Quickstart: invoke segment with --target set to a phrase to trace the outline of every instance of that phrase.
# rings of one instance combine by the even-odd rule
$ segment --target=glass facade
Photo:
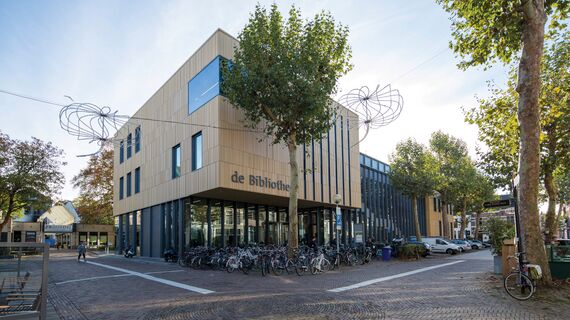
[[[218,56],[213,60],[193,78],[188,83],[188,113],[190,114],[212,99],[220,94],[220,87],[221,71],[220,69],[222,56]]]
[[[193,171],[201,168],[202,166],[202,132],[200,132],[192,136],[192,169]]]
[[[360,158],[362,207],[358,212],[358,216],[354,220],[361,219],[364,225],[363,236],[366,238],[370,237],[378,241],[387,242],[394,238],[401,237],[407,237],[415,234],[414,226],[411,211],[411,199],[400,192],[393,187],[388,176],[390,167],[386,164],[365,155],[361,153]],[[418,200],[418,213],[420,225],[420,233],[426,235],[426,206],[425,199],[422,198]]]

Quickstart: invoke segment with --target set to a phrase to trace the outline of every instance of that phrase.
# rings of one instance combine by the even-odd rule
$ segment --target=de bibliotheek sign
[[[248,185],[264,188],[271,189],[275,189],[281,191],[289,191],[290,185],[285,183],[281,180],[274,181],[269,178],[260,176],[249,175],[247,181]],[[236,170],[231,176],[231,180],[233,183],[244,184],[246,183],[246,179],[244,175],[239,174]]]

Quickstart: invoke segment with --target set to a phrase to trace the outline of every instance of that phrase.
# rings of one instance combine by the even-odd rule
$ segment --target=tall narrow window
[[[127,159],[129,159],[131,157],[132,153],[132,135],[130,132],[127,137]]]
[[[192,169],[193,171],[201,168],[202,166],[202,132],[200,132],[192,136]]]
[[[129,197],[131,196],[131,183],[132,185],[131,178],[131,172],[128,172],[126,178],[127,178],[126,185],[126,196]]]
[[[139,152],[140,150],[141,132],[141,128],[139,125],[135,130],[135,153]]]
[[[119,198],[120,200],[124,198],[124,177],[120,177],[119,184]]]
[[[134,189],[135,194],[139,193],[140,191],[140,167],[139,167],[135,169],[135,191]]]
[[[120,158],[120,163],[123,163],[124,161],[124,142],[122,139],[120,142],[120,150],[119,154]]]
[[[180,144],[179,144],[172,148],[172,178],[176,178],[180,176],[181,174],[181,155]]]

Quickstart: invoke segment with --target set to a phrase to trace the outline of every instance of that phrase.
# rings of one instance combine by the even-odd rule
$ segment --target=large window
[[[126,182],[126,196],[129,197],[131,196],[131,183],[132,185],[131,179],[132,181],[131,176],[132,178],[131,172],[128,172],[126,177],[127,181]]]
[[[124,142],[122,139],[120,142],[120,150],[119,154],[120,158],[120,163],[123,163],[124,161]]]
[[[132,135],[130,132],[127,137],[127,159],[129,159],[132,155]]]
[[[36,242],[36,232],[34,231],[26,231],[25,236],[25,242]]]
[[[172,148],[172,178],[176,178],[180,176],[181,174],[181,155],[180,144],[179,144]]]
[[[208,206],[207,201],[203,199],[192,199],[191,210],[191,231],[190,246],[203,246],[207,244],[208,228],[208,216],[207,218]]]
[[[192,136],[192,169],[193,171],[201,168],[202,166],[202,132],[200,132]]]
[[[215,97],[220,94],[220,80],[221,76],[220,67],[220,62],[222,58],[219,56],[212,61],[193,78],[188,83],[188,110],[190,114]]]
[[[123,199],[124,197],[124,177],[120,177],[119,184],[119,199]]]
[[[139,167],[135,169],[135,186],[134,190],[135,194],[139,193],[140,191],[140,167]]]
[[[139,125],[135,130],[135,153],[139,152],[140,150],[141,132],[141,128]]]

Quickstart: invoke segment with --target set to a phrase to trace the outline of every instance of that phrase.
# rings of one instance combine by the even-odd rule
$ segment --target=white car
[[[450,241],[455,244],[460,248],[460,252],[464,252],[472,250],[471,244],[464,240],[455,239]]]
[[[432,252],[437,253],[437,252],[441,253],[454,254],[460,252],[460,248],[456,245],[442,238],[423,238],[422,240],[430,245],[432,249]]]

